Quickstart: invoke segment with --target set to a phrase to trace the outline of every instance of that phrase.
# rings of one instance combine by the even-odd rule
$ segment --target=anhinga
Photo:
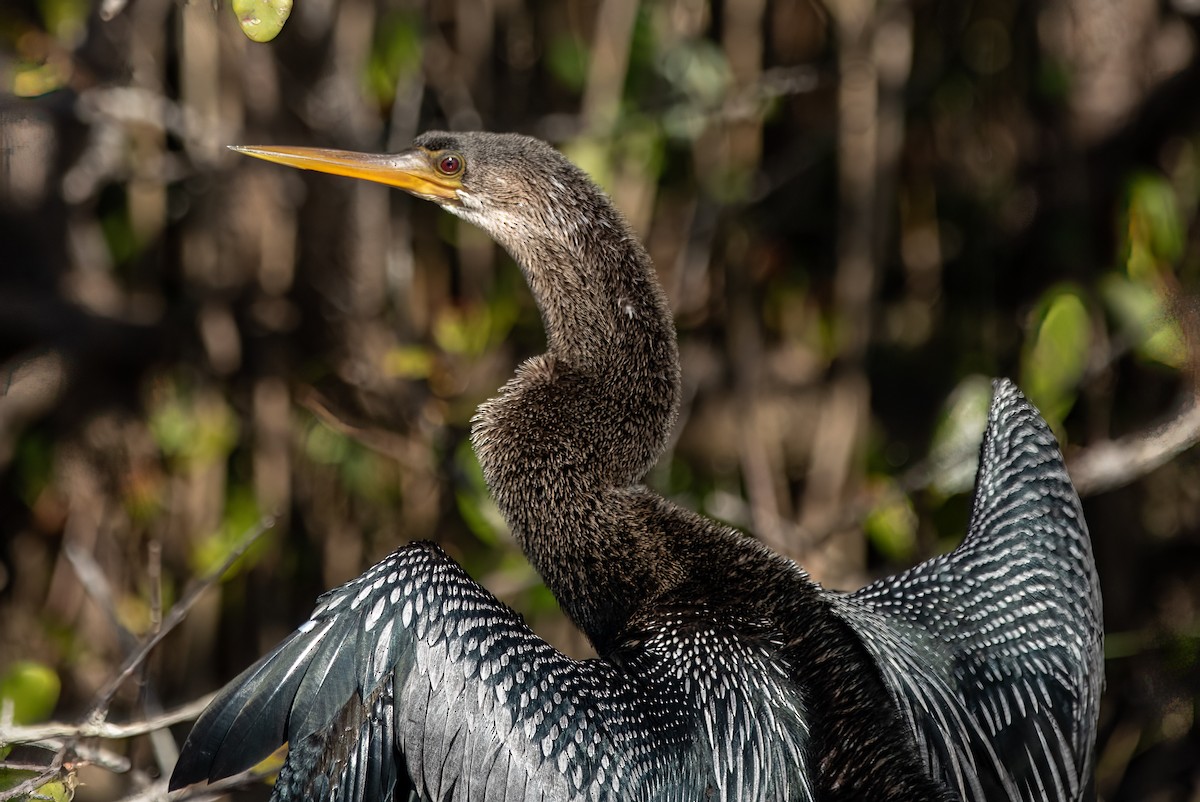
[[[398,155],[368,155],[302,148],[237,148],[265,160],[397,186],[483,228],[517,260],[541,311],[549,345],[478,411],[471,437],[490,489],[525,554],[600,656],[579,662],[557,652],[429,542],[405,545],[359,578],[322,596],[310,620],[222,692],[194,726],[171,780],[172,788],[245,770],[286,740],[291,748],[272,796],[278,799],[560,800],[1080,800],[1088,790],[1102,677],[1100,597],[1086,525],[1052,434],[1013,385],[998,381],[983,446],[969,531],[958,549],[848,595],[821,588],[796,564],[736,531],[677,506],[639,483],[664,450],[681,394],[673,319],[647,255],[604,194],[556,150],[530,137],[484,133],[427,133]]]

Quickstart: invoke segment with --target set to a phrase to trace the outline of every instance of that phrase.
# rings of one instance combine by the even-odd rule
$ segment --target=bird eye
[[[437,162],[437,170],[444,175],[453,176],[461,172],[463,164],[461,157],[453,153],[442,155]]]

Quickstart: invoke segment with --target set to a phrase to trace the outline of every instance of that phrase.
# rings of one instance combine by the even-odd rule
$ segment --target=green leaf
[[[1117,322],[1121,333],[1130,343],[1139,356],[1180,370],[1186,365],[1188,356],[1186,342],[1179,321],[1168,313],[1161,294],[1153,287],[1144,282],[1131,280],[1114,272],[1104,277],[1100,284],[1101,295],[1108,309]]]
[[[403,345],[391,348],[384,356],[384,370],[387,375],[407,379],[425,379],[432,375],[434,367],[434,356],[427,347],[420,345]]]
[[[884,480],[886,501],[872,510],[864,523],[865,531],[872,545],[888,559],[894,562],[903,562],[911,560],[916,548],[917,517],[908,496],[899,491],[895,483],[889,480]]]
[[[1163,264],[1172,265],[1181,258],[1184,248],[1184,227],[1174,189],[1164,177],[1152,174],[1140,174],[1130,182],[1127,214],[1129,255],[1127,267],[1131,279],[1144,279],[1157,274]]]
[[[57,780],[46,783],[38,787],[27,799],[36,800],[40,802],[72,802],[77,784],[74,775],[68,775],[65,780]]]
[[[215,392],[190,393],[175,385],[167,385],[151,411],[150,428],[162,452],[185,465],[205,465],[225,460],[237,443],[239,430],[237,418],[224,399]]]
[[[390,104],[395,97],[397,85],[402,77],[419,75],[424,53],[422,37],[422,20],[417,14],[386,12],[377,24],[373,45],[364,69],[364,82],[369,93],[381,104]]]
[[[32,660],[23,660],[11,664],[0,680],[0,709],[12,704],[12,722],[18,725],[27,725],[46,720],[52,712],[57,702],[61,688],[61,683],[55,671],[47,665]]]
[[[658,66],[659,73],[689,102],[705,110],[717,108],[726,99],[733,81],[733,76],[724,51],[716,44],[705,39],[694,39],[671,48],[661,54]]]
[[[980,375],[973,375],[962,380],[949,396],[942,409],[930,444],[929,459],[933,473],[932,489],[944,498],[968,491],[972,486],[976,470],[980,435],[985,430],[993,391],[990,379]]]
[[[481,467],[476,456],[469,443],[464,441],[456,451],[455,458],[459,475],[465,480],[456,488],[455,499],[460,515],[472,532],[481,542],[493,547],[500,545],[507,537],[508,527],[487,488]]]
[[[545,62],[551,74],[563,87],[576,92],[582,92],[587,78],[589,51],[581,39],[575,36],[567,36],[559,35],[550,40],[545,56]]]
[[[289,17],[292,9],[292,0],[232,0],[231,5],[243,33],[253,41],[261,43],[271,41],[280,33]]]
[[[518,309],[514,301],[498,299],[488,304],[475,305],[466,310],[447,308],[434,320],[433,335],[436,343],[445,353],[476,357],[481,356],[507,337],[517,319]]]
[[[1072,287],[1060,287],[1049,290],[1043,297],[1034,316],[1022,359],[1021,385],[1032,402],[1036,405],[1053,428],[1059,428],[1075,402],[1077,389],[1087,367],[1092,335],[1090,315],[1080,293]]]

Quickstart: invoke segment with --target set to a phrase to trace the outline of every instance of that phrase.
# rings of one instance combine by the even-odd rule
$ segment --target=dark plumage
[[[172,788],[245,770],[285,740],[292,744],[274,798],[372,800],[411,793],[421,800],[597,799],[602,800],[1079,800],[1088,786],[1102,673],[1099,592],[1085,524],[1052,435],[1012,384],[999,382],[982,451],[975,506],[967,537],[956,551],[848,595],[821,589],[800,567],[739,533],[678,507],[638,483],[664,449],[680,397],[678,357],[671,318],[648,257],[604,195],[575,167],[542,142],[512,135],[430,133],[401,155],[373,157],[303,149],[244,149],[265,159],[390,183],[434,202],[487,230],[519,262],[544,318],[549,345],[478,411],[472,438],[490,488],[526,555],[601,657],[574,662],[553,650],[432,543],[405,545],[359,578],[323,596],[309,621],[224,690],[195,725],[171,780]]]

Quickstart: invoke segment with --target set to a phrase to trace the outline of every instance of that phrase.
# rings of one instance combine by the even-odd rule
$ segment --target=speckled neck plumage
[[[490,230],[519,263],[541,311],[547,334],[547,352],[524,363],[498,396],[481,407],[473,431],[473,441],[490,488],[520,544],[563,607],[600,650],[610,644],[638,606],[668,590],[684,573],[667,535],[649,529],[647,512],[666,504],[638,484],[663,451],[676,417],[680,391],[678,353],[671,315],[648,256],[606,198],[580,174],[559,178],[560,196],[552,185],[533,214],[551,223],[530,237],[530,227],[513,228],[514,237],[493,223]]]

